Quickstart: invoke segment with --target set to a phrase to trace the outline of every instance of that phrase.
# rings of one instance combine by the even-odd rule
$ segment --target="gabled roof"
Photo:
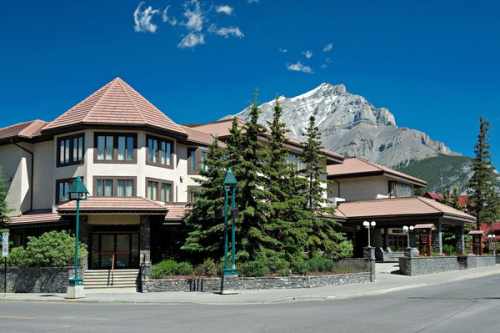
[[[54,131],[59,129],[77,125],[104,125],[147,126],[180,134],[185,136],[186,134],[183,128],[174,122],[161,111],[120,78],[116,78],[111,81],[55,119],[44,127],[42,131]]]
[[[61,218],[62,217],[58,214],[51,211],[46,210],[42,211],[33,211],[27,212],[19,216],[11,217],[7,219],[7,225],[12,226],[32,224],[49,223],[53,223],[60,222]]]
[[[423,187],[427,185],[426,181],[395,170],[385,166],[359,158],[345,158],[342,164],[334,165],[327,165],[327,171],[328,177],[334,179],[366,176],[381,175],[385,174],[391,176],[404,179],[418,186]]]
[[[381,199],[340,203],[336,209],[336,213],[340,213],[347,218],[381,218],[413,216],[430,215],[459,219],[470,223],[475,222],[476,218],[461,211],[427,198],[421,197],[408,197],[404,198]]]
[[[21,138],[30,139],[34,137],[39,136],[42,128],[47,124],[45,121],[39,119],[30,121],[16,124],[6,127],[0,129],[0,140],[4,140],[12,138]]]
[[[204,132],[213,135],[222,140],[230,135],[230,131],[232,124],[233,118],[226,118],[213,122],[204,124],[190,125],[189,128]],[[330,150],[326,149],[321,149],[324,155],[330,159],[338,163],[343,160],[342,156]],[[288,137],[286,139],[286,143],[291,146],[297,148],[302,148],[302,142],[296,139]],[[240,128],[245,125],[245,121],[238,117],[236,119]]]
[[[186,133],[187,133],[187,138],[184,140],[188,143],[200,144],[203,145],[208,146],[212,144],[215,138],[216,137],[211,134],[194,129],[186,126],[182,126]],[[218,143],[220,147],[224,147],[226,145],[221,141],[218,142]]]

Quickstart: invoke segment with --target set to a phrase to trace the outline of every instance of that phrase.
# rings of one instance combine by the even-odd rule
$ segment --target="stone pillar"
[[[141,216],[140,229],[140,254],[141,276],[143,279],[149,277],[151,268],[151,256],[150,252],[151,248],[151,231],[150,220],[149,216]]]
[[[432,250],[442,255],[443,251],[443,244],[442,239],[443,233],[442,226],[440,222],[439,222],[435,224],[436,228],[436,230],[432,231]]]
[[[457,254],[461,255],[464,254],[465,247],[464,230],[464,226],[463,224],[458,227],[457,227],[455,231],[456,231],[455,235],[456,241],[456,248]]]
[[[374,282],[376,277],[375,274],[375,262],[376,264],[375,257],[375,248],[373,247],[364,247],[363,250],[363,257],[367,259],[368,259],[370,268],[370,282]]]

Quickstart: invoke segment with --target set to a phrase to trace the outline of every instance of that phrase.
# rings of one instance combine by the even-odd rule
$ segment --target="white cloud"
[[[308,50],[307,50],[303,52],[302,53],[306,59],[309,59],[313,57],[313,55],[312,51]]]
[[[157,29],[157,25],[152,22],[153,17],[159,13],[159,9],[154,9],[150,6],[144,8],[144,11],[142,8],[144,2],[140,2],[133,14],[135,26],[134,24],[134,30],[137,32],[146,32],[155,33]]]
[[[288,49],[284,48],[280,48],[277,50],[281,53],[287,53],[288,51]]]
[[[172,16],[168,16],[168,10],[170,6],[166,6],[162,13],[162,21],[171,25],[172,26],[176,26],[177,24],[177,20],[176,18]]]
[[[216,12],[222,14],[228,15],[232,15],[234,8],[228,5],[221,5],[216,7]]]
[[[204,35],[200,33],[194,32],[192,32],[188,34],[179,42],[178,47],[181,48],[191,48],[195,47],[199,45],[205,44]]]
[[[331,52],[333,49],[333,43],[328,43],[328,44],[324,46],[323,51],[324,52]]]
[[[299,61],[297,63],[291,64],[288,65],[287,68],[289,71],[301,72],[309,74],[312,74],[313,72],[311,67],[303,64]]]
[[[240,27],[233,26],[217,28],[213,23],[209,28],[208,31],[222,37],[226,38],[233,37],[242,38],[245,36],[244,35],[239,28]]]
[[[188,30],[195,31],[200,31],[203,29],[204,17],[200,4],[198,0],[191,0],[185,3],[185,10],[183,14],[187,20],[184,24]]]

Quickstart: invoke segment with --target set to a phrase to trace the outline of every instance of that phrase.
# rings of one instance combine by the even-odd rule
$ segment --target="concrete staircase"
[[[112,288],[136,288],[139,271],[138,269],[116,269],[114,270],[86,270],[84,277],[84,287],[87,289]]]

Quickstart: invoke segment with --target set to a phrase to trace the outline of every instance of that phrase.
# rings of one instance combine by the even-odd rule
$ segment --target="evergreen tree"
[[[7,216],[11,210],[8,207],[6,199],[7,195],[7,187],[4,180],[2,171],[0,168],[0,223],[5,220]]]
[[[264,169],[267,183],[268,200],[270,204],[270,213],[268,225],[266,229],[271,231],[271,236],[279,241],[278,247],[274,249],[286,255],[289,259],[303,253],[306,233],[302,222],[310,218],[308,211],[304,209],[305,200],[303,195],[304,181],[298,174],[297,166],[286,161],[289,153],[284,146],[286,142],[287,132],[286,125],[281,121],[282,109],[278,100],[276,100],[272,120],[268,125],[270,131],[269,142],[266,146],[265,163]]]
[[[243,128],[244,135],[241,136],[239,151],[241,157],[236,164],[231,165],[238,182],[237,195],[237,199],[239,211],[237,246],[238,256],[239,260],[254,259],[260,250],[275,248],[279,243],[277,240],[269,235],[269,230],[267,230],[270,207],[268,199],[269,197],[267,190],[264,167],[264,151],[259,138],[265,135],[265,129],[258,121],[260,111],[254,102],[249,113],[249,120],[245,124]],[[227,143],[229,151],[236,148],[231,146],[235,140],[230,139]]]
[[[307,200],[307,208],[314,210],[320,208],[325,201],[324,196],[325,189],[322,188],[321,183],[321,177],[325,174],[326,162],[324,155],[321,152],[321,140],[319,130],[315,123],[315,118],[311,115],[306,132],[306,140],[303,146],[303,152],[302,159],[305,167],[303,174],[307,180],[307,188],[305,193]]]
[[[198,257],[198,260],[209,258],[217,259],[223,257],[223,233],[224,227],[223,212],[224,196],[223,183],[225,172],[226,161],[223,151],[219,145],[216,138],[209,147],[205,162],[205,167],[200,170],[200,175],[204,177],[199,180],[200,184],[200,189],[196,201],[193,205],[192,210],[186,220],[189,232],[182,249]]]
[[[498,195],[496,192],[496,179],[493,167],[491,163],[490,151],[490,147],[488,143],[488,136],[489,124],[487,120],[480,118],[480,129],[475,149],[475,157],[473,161],[473,174],[470,181],[470,192],[471,208],[473,213],[477,219],[477,230],[483,222],[490,224],[496,221],[498,205]]]
[[[303,153],[302,158],[304,165],[304,169],[302,173],[306,180],[305,195],[306,208],[310,210],[310,219],[303,220],[308,230],[306,245],[307,250],[311,253],[321,252],[329,256],[336,257],[340,252],[340,245],[345,239],[342,233],[338,231],[338,225],[333,217],[334,210],[326,207],[326,202],[325,195],[326,189],[324,188],[322,179],[326,173],[326,160],[321,151],[321,142],[319,130],[315,123],[315,118],[311,115],[306,132],[306,140],[303,146]]]

